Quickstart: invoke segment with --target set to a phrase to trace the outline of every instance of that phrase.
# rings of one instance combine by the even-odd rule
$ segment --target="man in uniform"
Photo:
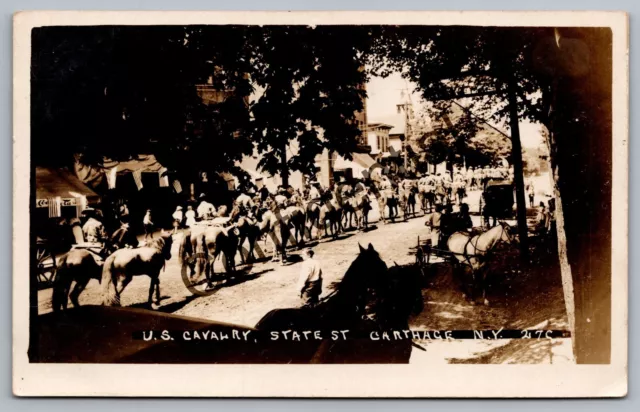
[[[318,303],[319,297],[322,291],[322,270],[318,261],[314,259],[314,251],[309,248],[303,254],[303,260],[299,276],[297,287],[297,291],[299,291],[303,306],[308,307],[314,306]]]
[[[473,171],[474,173],[473,167],[468,167],[465,174],[465,182],[469,190],[471,190],[473,188],[474,184],[474,178]]]

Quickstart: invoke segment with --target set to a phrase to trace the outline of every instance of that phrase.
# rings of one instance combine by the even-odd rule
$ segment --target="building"
[[[392,153],[401,153],[402,149],[403,142],[405,138],[405,137],[404,133],[389,133],[389,152]]]
[[[372,157],[380,159],[381,158],[389,155],[389,133],[393,126],[388,124],[380,123],[372,123],[367,126],[368,138],[368,143],[371,148],[371,152]]]

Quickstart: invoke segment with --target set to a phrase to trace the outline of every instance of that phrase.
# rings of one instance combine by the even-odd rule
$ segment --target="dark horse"
[[[256,325],[257,330],[271,331],[296,330],[300,331],[317,330],[323,331],[323,339],[298,343],[292,350],[296,351],[296,358],[302,363],[408,363],[412,347],[412,340],[399,340],[395,341],[373,340],[371,334],[378,334],[382,331],[397,330],[407,330],[409,317],[420,312],[423,308],[423,300],[417,271],[397,266],[389,269],[370,243],[367,249],[360,246],[360,252],[349,268],[334,292],[314,307],[308,308],[277,309],[266,314]],[[350,339],[333,341],[327,331],[349,330]]]
[[[96,261],[96,258],[92,252],[84,249],[71,249],[60,261],[58,270],[56,274],[53,286],[52,301],[52,309],[55,311],[67,309],[68,301],[70,299],[75,308],[80,306],[78,299],[91,279],[101,281],[102,265]],[[70,291],[73,281],[76,282],[74,288]]]

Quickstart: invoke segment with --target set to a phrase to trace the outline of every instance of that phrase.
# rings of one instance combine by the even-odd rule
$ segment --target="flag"
[[[108,187],[110,189],[115,189],[116,185],[117,173],[117,166],[116,166],[109,170],[107,177]]]
[[[86,196],[81,196],[76,198],[76,217],[80,217],[83,211],[86,209],[87,205],[87,200]]]
[[[56,217],[61,217],[61,200],[60,196],[55,198],[49,198],[48,201],[49,218]]]
[[[140,190],[143,188],[142,178],[142,174],[141,170],[136,170],[132,172],[132,173],[135,183],[139,191]]]
[[[168,169],[167,168],[163,168],[158,172],[159,174],[159,186],[162,187],[169,187],[169,179],[168,175],[164,174],[166,173]]]
[[[181,193],[182,191],[182,187],[179,181],[178,180],[174,180],[173,184],[174,190],[175,188],[176,193]]]

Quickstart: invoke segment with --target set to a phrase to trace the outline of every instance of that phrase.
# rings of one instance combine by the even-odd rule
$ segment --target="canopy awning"
[[[36,187],[36,200],[45,200],[59,197],[64,200],[86,197],[88,202],[96,202],[101,199],[96,193],[84,184],[71,172],[65,169],[57,169],[41,167],[36,167],[36,177],[35,181]]]
[[[135,171],[147,172],[152,173],[161,171],[163,167],[157,160],[155,156],[150,154],[148,155],[138,155],[136,159],[124,161],[116,161],[104,158],[103,169],[111,169],[116,166],[118,167],[117,172],[119,174],[129,173]]]
[[[345,159],[341,156],[338,156],[334,164],[334,168],[337,170],[341,170],[350,168],[354,168],[354,164],[358,166],[361,169],[368,169],[372,167],[376,162],[372,157],[367,154],[353,153],[353,160],[350,161]]]

